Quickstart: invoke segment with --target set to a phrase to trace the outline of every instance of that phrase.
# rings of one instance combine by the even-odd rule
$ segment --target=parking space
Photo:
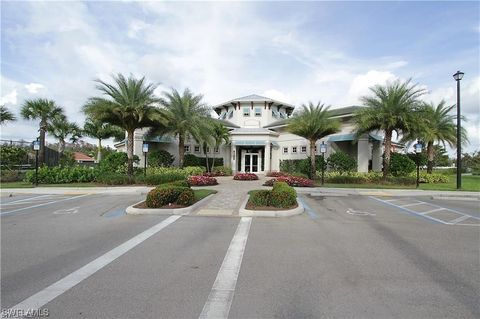
[[[371,196],[370,198],[390,206],[395,209],[423,218],[446,225],[467,226],[480,226],[480,222],[479,211],[477,202],[471,202],[469,206],[464,201],[460,209],[456,208],[452,208],[453,204],[451,202],[446,204],[441,201],[434,201],[430,199],[399,197],[394,198],[386,196]]]
[[[54,204],[68,201],[83,197],[88,196],[88,194],[63,195],[43,194],[45,195],[23,196],[19,196],[2,198],[0,205],[0,216],[5,216],[17,213],[24,213],[33,212],[37,208]]]

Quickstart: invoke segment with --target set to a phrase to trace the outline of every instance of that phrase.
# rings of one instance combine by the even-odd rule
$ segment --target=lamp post
[[[37,138],[37,140],[33,142],[33,149],[34,149],[36,154],[35,157],[35,186],[38,186],[38,160],[39,156],[40,144],[39,138]]]
[[[457,71],[453,76],[457,83],[457,104],[456,102],[457,110],[457,177],[457,190],[461,190],[461,167],[462,169],[461,160],[461,123],[460,100],[460,81],[462,80],[464,73],[460,71]]]
[[[322,163],[321,165],[322,167],[321,184],[323,187],[324,183],[324,170],[325,154],[327,150],[327,146],[322,140],[322,144],[320,146],[320,151],[322,155]]]
[[[142,148],[142,149],[144,156],[144,176],[146,176],[147,159],[147,155],[149,148],[149,144],[144,142]]]
[[[419,186],[419,174],[420,158],[420,154],[421,156],[423,146],[421,142],[417,140],[417,142],[415,145],[415,152],[417,156],[416,155],[417,163],[417,171],[416,184],[416,188],[420,187]]]

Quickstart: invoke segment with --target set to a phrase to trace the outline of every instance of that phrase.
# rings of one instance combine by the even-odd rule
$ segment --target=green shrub
[[[216,166],[213,168],[213,172],[215,176],[231,176],[232,174],[232,170],[230,167],[220,166]]]
[[[284,182],[276,182],[273,186],[270,196],[270,206],[281,208],[288,208],[296,205],[296,192],[294,188],[289,186]]]
[[[126,174],[127,170],[127,166],[128,160],[127,154],[123,152],[117,152],[107,155],[99,164],[99,169],[103,172],[118,173],[122,173]],[[139,157],[136,155],[134,155],[134,162],[137,163],[139,162]]]
[[[253,192],[250,196],[249,200],[251,204],[258,207],[259,206],[270,206],[270,202],[271,202],[270,198],[271,192],[270,190],[258,190],[260,191]]]
[[[329,156],[327,160],[327,164],[330,170],[341,172],[350,172],[356,170],[357,166],[357,164],[354,158],[343,152],[339,151],[337,151]]]
[[[416,165],[415,162],[410,159],[407,155],[398,153],[393,153],[391,154],[390,165],[390,171],[393,176],[407,176],[416,169]]]
[[[194,176],[201,175],[205,172],[205,168],[201,166],[185,166],[183,169],[186,175],[186,177],[190,176]]]
[[[7,167],[13,167],[13,166],[28,162],[28,148],[14,146],[12,145],[2,145],[0,148],[0,162],[2,166]]]
[[[154,167],[167,167],[171,166],[174,160],[174,156],[172,154],[165,150],[156,150],[149,152],[147,157],[148,161],[148,165]]]
[[[126,174],[121,173],[109,172],[102,172],[97,176],[96,181],[99,183],[107,185],[127,185],[131,182],[129,178]]]
[[[4,169],[1,170],[0,178],[0,182],[4,183],[7,182],[12,182],[21,181],[24,179],[25,175],[24,173],[17,171],[15,171]]]
[[[60,166],[52,167],[43,166],[38,169],[38,183],[45,184],[59,184],[64,183],[87,182],[92,182],[96,179],[98,174],[97,170],[92,168],[79,166],[67,167],[62,167]],[[35,178],[35,171],[31,170],[26,173],[25,178],[25,182],[34,182]]]
[[[305,159],[291,160],[280,160],[280,171],[292,175],[304,177],[306,178],[310,178],[311,172],[310,173],[311,167],[310,156]],[[321,170],[322,161],[325,169],[326,169],[326,161],[323,161],[323,157],[319,155],[315,156],[316,169]]]
[[[419,181],[422,183],[448,183],[449,179],[448,175],[441,174],[437,173],[427,174],[426,172],[422,171],[419,175]],[[417,179],[416,178],[416,172],[411,172],[408,177]]]
[[[185,174],[182,172],[168,172],[170,173],[150,174],[146,174],[148,175],[139,179],[137,177],[137,181],[144,181],[142,182],[148,185],[157,185],[178,181],[185,180]]]
[[[147,194],[146,201],[146,206],[150,208],[159,208],[170,204],[174,204],[186,206],[192,205],[194,202],[194,194],[193,190],[187,187],[171,186],[166,187],[158,187],[152,190]]]

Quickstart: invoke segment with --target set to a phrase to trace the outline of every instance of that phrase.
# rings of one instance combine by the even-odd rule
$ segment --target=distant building
[[[74,152],[74,158],[75,162],[80,163],[94,163],[95,161],[95,159],[83,153],[79,152]]]
[[[225,165],[231,167],[234,172],[248,172],[261,173],[280,170],[280,160],[291,159],[302,159],[308,157],[310,153],[308,140],[287,132],[287,120],[295,110],[293,105],[257,95],[250,95],[245,97],[234,99],[213,107],[220,122],[230,129],[230,144],[222,146],[218,149],[207,149],[208,157],[222,158]],[[377,171],[382,170],[383,136],[375,134],[366,134],[355,141],[354,127],[352,122],[353,112],[361,107],[350,106],[332,110],[333,117],[341,121],[341,129],[339,133],[331,135],[317,141],[316,154],[320,154],[319,145],[323,142],[327,144],[326,159],[332,152],[343,151],[356,159],[358,172]],[[140,164],[144,161],[142,150],[143,141],[149,142],[149,150],[162,149],[169,151],[175,157],[175,163],[178,163],[178,140],[171,136],[164,136],[153,139],[144,139],[145,129],[135,130],[134,139],[134,154],[140,157]],[[185,142],[185,154],[192,154],[204,157],[202,147],[192,139]],[[125,151],[125,141],[115,144],[118,150]]]

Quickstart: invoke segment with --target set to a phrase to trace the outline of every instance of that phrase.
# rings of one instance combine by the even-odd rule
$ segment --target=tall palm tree
[[[123,74],[119,74],[113,77],[114,83],[111,84],[98,79],[96,87],[105,97],[91,97],[83,108],[85,114],[95,119],[124,129],[127,133],[127,156],[128,160],[127,173],[130,178],[133,178],[133,153],[134,133],[136,129],[152,126],[155,122],[159,126],[160,121],[154,120],[162,115],[155,106],[160,100],[154,96],[155,84],[147,84],[144,77],[137,79],[130,75],[127,79]]]
[[[184,158],[184,147],[186,139],[191,137],[197,140],[202,140],[201,136],[201,132],[209,129],[209,122],[210,110],[205,103],[202,102],[203,95],[196,95],[187,88],[181,95],[175,88],[170,92],[163,92],[165,98],[162,101],[164,119],[162,119],[163,128],[154,127],[150,134],[159,133],[169,133],[178,137],[179,145],[179,165],[183,168]]]
[[[39,128],[40,136],[40,143],[39,162],[40,164],[44,163],[45,159],[45,138],[49,123],[51,119],[58,115],[63,114],[63,109],[57,105],[53,100],[39,98],[32,100],[27,100],[23,103],[20,114],[21,114],[22,118],[29,120],[40,120]]]
[[[398,134],[406,134],[413,129],[417,124],[418,120],[415,116],[415,110],[419,103],[418,97],[426,93],[425,89],[419,88],[417,84],[411,84],[411,80],[403,81],[397,80],[392,83],[388,83],[385,85],[377,85],[370,88],[373,94],[372,96],[365,96],[360,99],[366,107],[356,112],[354,118],[357,137],[369,132],[377,130],[381,130],[385,132],[384,143],[385,148],[383,162],[383,177],[386,178],[389,172],[392,135],[394,131]]]
[[[215,149],[219,148],[222,143],[228,144],[230,140],[230,134],[228,128],[227,128],[222,124],[218,122],[214,122],[213,127],[213,129],[211,133],[214,143],[214,149],[212,163],[212,170],[214,169],[215,157]]]
[[[4,124],[6,122],[11,121],[15,121],[16,119],[16,118],[13,113],[8,110],[4,105],[1,105],[0,108],[0,125]]]
[[[330,106],[326,106],[319,102],[315,105],[310,101],[308,105],[302,105],[303,109],[299,112],[294,114],[288,121],[287,128],[289,132],[307,139],[310,143],[311,177],[313,180],[316,174],[315,151],[315,145],[318,140],[324,137],[337,132],[340,130],[340,124],[338,120],[331,119],[329,110]]]
[[[65,146],[67,137],[70,136],[70,141],[76,141],[81,135],[81,130],[79,126],[75,123],[69,122],[64,114],[58,114],[51,118],[49,125],[48,123],[47,132],[49,133],[58,140],[59,143],[58,148],[58,152],[61,158],[65,150]]]
[[[416,118],[420,119],[419,123],[411,130],[404,135],[401,142],[411,142],[419,139],[427,145],[427,173],[431,174],[433,171],[435,151],[434,145],[435,143],[442,144],[445,148],[446,142],[453,148],[456,144],[457,139],[456,134],[456,115],[449,114],[455,107],[455,105],[447,106],[446,101],[442,100],[439,104],[435,105],[433,102],[429,103],[423,103],[417,108]],[[462,140],[466,141],[466,133],[463,129],[462,135],[464,136]]]
[[[108,139],[113,137],[117,140],[122,140],[125,136],[125,131],[119,127],[97,120],[91,118],[87,118],[84,124],[83,133],[88,136],[98,139],[98,147],[96,161],[100,162],[102,158],[102,140]]]

